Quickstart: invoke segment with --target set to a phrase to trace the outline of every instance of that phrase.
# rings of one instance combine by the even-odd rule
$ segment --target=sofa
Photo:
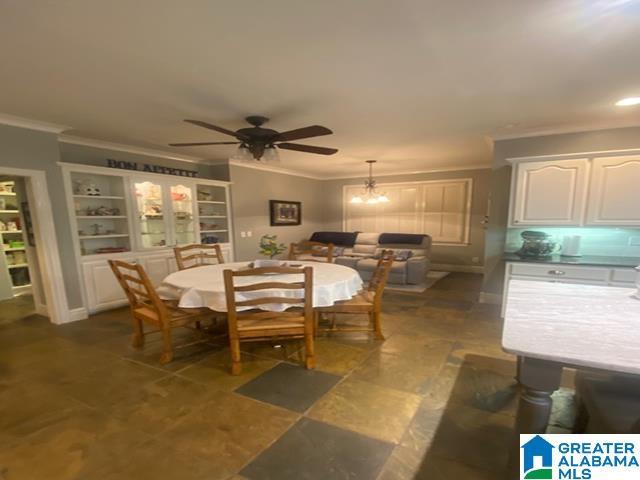
[[[364,281],[369,280],[377,265],[377,258],[382,250],[387,249],[393,250],[396,254],[388,280],[389,284],[406,285],[415,285],[424,283],[430,266],[431,244],[431,236],[422,234],[384,233],[350,232],[314,232],[310,239],[312,241],[334,245],[334,263],[347,266],[356,269]]]

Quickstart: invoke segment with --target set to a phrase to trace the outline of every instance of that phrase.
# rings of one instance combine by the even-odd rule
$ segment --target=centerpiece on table
[[[270,258],[267,260],[257,260],[253,262],[255,267],[265,267],[280,266],[282,262],[273,258],[287,250],[286,247],[283,243],[278,243],[277,239],[277,235],[269,235],[265,234],[260,239],[260,254]]]

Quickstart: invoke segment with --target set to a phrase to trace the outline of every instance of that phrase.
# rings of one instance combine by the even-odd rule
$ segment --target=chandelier
[[[373,164],[376,163],[376,160],[368,160],[365,162],[369,164],[369,177],[364,183],[364,190],[359,194],[352,196],[350,203],[358,204],[363,203],[370,204],[385,203],[390,202],[385,192],[379,192],[376,188],[376,182],[373,178],[372,173]]]

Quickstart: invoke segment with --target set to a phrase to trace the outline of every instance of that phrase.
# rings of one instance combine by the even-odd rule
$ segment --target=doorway
[[[70,321],[66,296],[45,173],[40,171],[0,167],[0,324],[18,320],[35,313],[49,317],[51,322],[58,324]]]

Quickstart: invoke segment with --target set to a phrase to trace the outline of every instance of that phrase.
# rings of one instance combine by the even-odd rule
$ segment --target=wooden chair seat
[[[177,323],[183,320],[188,320],[194,317],[198,317],[212,312],[206,312],[201,309],[194,309],[195,311],[191,312],[180,309],[181,310],[175,310],[171,309],[169,312],[169,320],[173,323]],[[134,309],[134,314],[142,318],[143,320],[159,325],[161,324],[161,318],[157,311],[150,307],[145,306]]]

